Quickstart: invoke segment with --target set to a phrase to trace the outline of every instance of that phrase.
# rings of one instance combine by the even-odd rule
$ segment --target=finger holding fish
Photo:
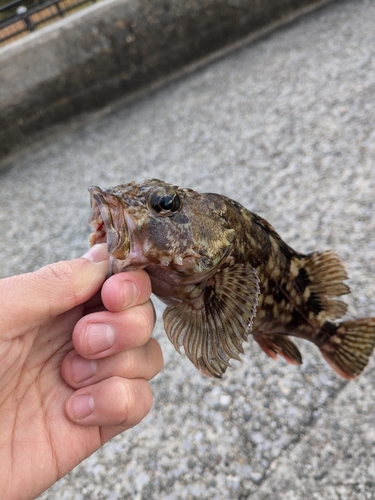
[[[111,312],[106,310],[92,313],[81,318],[75,326],[72,337],[74,347],[81,356],[88,359],[96,359],[106,357],[127,350],[143,346],[149,339],[153,329],[155,321],[155,315],[153,305],[149,299],[146,303],[118,312]]]
[[[146,272],[142,270],[138,270],[136,271],[131,271],[114,275],[104,282],[101,293],[101,299],[106,309],[113,312],[119,312],[134,306],[145,304],[149,300],[151,293],[151,284],[150,279]]]

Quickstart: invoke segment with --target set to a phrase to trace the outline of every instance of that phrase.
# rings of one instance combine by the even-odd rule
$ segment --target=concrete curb
[[[200,0],[184,2],[175,0],[105,0],[0,49],[0,158],[5,155],[36,131],[44,129],[82,112],[96,109],[108,103],[175,74],[187,66],[219,51],[249,36],[258,36],[304,13],[327,3],[332,0]]]

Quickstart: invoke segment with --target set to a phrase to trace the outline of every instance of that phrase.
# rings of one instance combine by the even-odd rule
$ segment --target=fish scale
[[[335,322],[346,313],[347,305],[336,297],[349,293],[349,287],[343,282],[348,278],[343,263],[334,250],[304,254],[295,251],[282,240],[272,225],[237,202],[219,194],[197,192],[189,188],[183,189],[156,179],[151,179],[138,184],[134,182],[106,189],[89,187],[92,208],[90,224],[94,231],[90,238],[91,244],[106,241],[114,273],[143,268],[150,276],[153,293],[167,305],[163,316],[166,333],[178,351],[183,347],[186,355],[203,374],[220,378],[230,364],[230,359],[238,359],[243,352],[243,344],[251,335],[267,355],[275,359],[280,355],[294,365],[302,364],[302,355],[289,337],[298,337],[314,343],[335,372],[347,379],[355,377],[364,369],[375,346],[375,318],[364,318]]]

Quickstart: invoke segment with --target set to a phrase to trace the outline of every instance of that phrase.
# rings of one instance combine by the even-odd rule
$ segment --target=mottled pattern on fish
[[[105,240],[112,258],[112,273],[143,267],[150,276],[154,294],[168,305],[163,315],[166,333],[178,351],[182,346],[187,356],[206,375],[221,377],[232,358],[238,359],[243,350],[242,345],[250,333],[268,355],[274,358],[280,355],[293,364],[302,364],[302,356],[290,337],[294,336],[309,340],[318,346],[325,358],[337,373],[346,378],[351,378],[359,374],[367,364],[375,343],[375,317],[339,322],[334,322],[346,313],[347,305],[336,298],[349,292],[349,287],[343,283],[347,276],[343,263],[334,251],[316,252],[306,255],[296,252],[284,242],[268,222],[227,197],[212,193],[200,194],[190,189],[182,189],[152,178],[140,184],[131,183],[108,189],[90,188],[92,209],[91,224],[94,230],[91,236],[91,244]]]

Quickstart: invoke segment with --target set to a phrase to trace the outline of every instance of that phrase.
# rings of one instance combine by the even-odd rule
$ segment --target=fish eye
[[[171,193],[160,192],[160,190],[156,190],[151,194],[150,201],[150,205],[153,210],[158,213],[165,214],[177,212],[181,207],[182,205],[180,197],[175,192]]]

